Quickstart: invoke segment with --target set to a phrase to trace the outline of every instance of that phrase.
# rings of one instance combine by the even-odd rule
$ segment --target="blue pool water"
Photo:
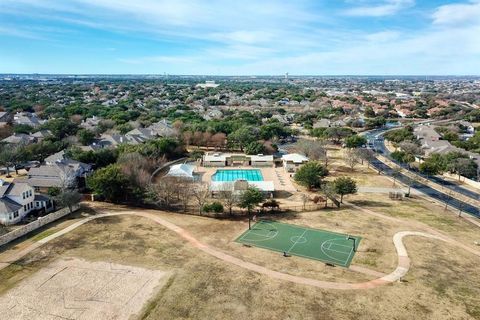
[[[258,181],[263,181],[263,177],[259,169],[249,169],[225,170],[221,169],[216,171],[216,172],[212,177],[212,181],[233,181],[237,180]]]

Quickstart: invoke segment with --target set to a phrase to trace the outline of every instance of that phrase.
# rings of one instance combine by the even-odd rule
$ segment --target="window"
[[[23,199],[27,198],[26,197],[25,192],[23,192],[22,195]]]
[[[36,201],[36,207],[40,207],[40,202],[38,201]]]
[[[19,215],[18,211],[15,211],[14,214],[14,218],[17,218]]]
[[[31,198],[32,194],[32,190],[29,190],[29,195]]]
[[[27,211],[27,206],[26,205],[22,206],[24,207],[24,211]]]

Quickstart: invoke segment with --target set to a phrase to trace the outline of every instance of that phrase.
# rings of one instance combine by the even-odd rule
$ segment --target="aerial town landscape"
[[[411,15],[420,29],[418,10],[431,14],[435,28],[453,31],[466,42],[468,28],[479,31],[480,1],[435,4],[410,1],[345,1],[345,7],[317,9],[309,0],[296,5],[270,0],[262,4],[247,1],[256,13],[242,7],[225,8],[221,0],[214,9],[201,1],[187,1],[184,7],[169,1],[143,1],[121,4],[75,0],[66,5],[54,0],[43,3],[0,1],[1,14],[9,28],[0,27],[0,42],[10,45],[0,49],[0,319],[389,319],[480,319],[480,56],[478,45],[474,40],[461,48],[463,60],[436,74],[440,62],[459,58],[448,50],[438,55],[424,50],[431,62],[419,60],[425,69],[409,69],[404,62],[418,63],[409,53],[398,57],[406,72],[400,72],[385,57],[369,58],[373,50],[350,49],[364,58],[369,69],[353,69],[352,74],[327,71],[330,63],[310,64],[304,57],[293,63],[274,50],[265,57],[255,36],[238,31],[227,40],[217,32],[224,26],[211,21],[230,18],[234,25],[249,27],[253,20],[261,21],[262,39],[274,41],[263,32],[277,23],[269,20],[273,14],[293,19],[286,29],[279,23],[279,32],[294,32],[306,41],[311,35],[299,33],[295,23],[311,27],[310,14],[333,10],[344,23],[367,18],[369,27],[388,19]],[[225,41],[237,51],[245,50],[232,39],[250,47],[227,66],[180,55],[117,60],[119,70],[111,73],[110,58],[89,59],[89,54],[100,46],[118,45],[123,41],[140,46],[163,41],[162,50],[177,48],[178,42]],[[130,14],[133,22],[151,18],[162,32],[152,34],[129,24]],[[44,53],[44,41],[66,53],[64,58],[53,56],[40,61],[34,52]],[[185,34],[188,23],[212,31],[207,38]],[[183,66],[194,62],[206,70],[184,72]],[[376,46],[385,49],[391,35],[383,34]],[[7,48],[31,48],[17,57]],[[252,61],[255,52],[272,69]],[[31,27],[23,29],[15,17],[22,17]],[[199,20],[191,7],[209,17]],[[221,51],[222,59],[233,59],[229,52]],[[245,71],[234,69],[245,59]],[[438,30],[425,29],[432,39]],[[318,53],[325,49],[306,46]]]

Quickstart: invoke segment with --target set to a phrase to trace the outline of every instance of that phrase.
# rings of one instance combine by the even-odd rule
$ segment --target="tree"
[[[263,195],[260,190],[254,187],[250,187],[241,193],[239,200],[239,207],[246,209],[247,209],[249,218],[249,222],[250,222],[251,216],[251,212],[257,205],[263,201]]]
[[[87,178],[87,184],[89,188],[93,190],[96,194],[101,195],[108,201],[114,202],[118,202],[126,198],[128,194],[128,186],[129,182],[126,176],[122,172],[119,166],[120,165],[112,164],[108,166],[95,171],[91,176]]]
[[[253,127],[250,127],[246,126],[248,127],[243,127],[235,131],[228,136],[228,140],[229,144],[234,146],[238,148],[242,151],[244,150],[245,146],[246,146],[250,143],[255,141],[256,140],[255,129],[254,131]]]
[[[352,171],[354,171],[355,166],[361,162],[361,160],[357,152],[353,149],[346,149],[344,152],[344,161],[351,170]]]
[[[445,162],[445,158],[441,155],[436,153],[433,153],[420,164],[419,169],[422,173],[424,173],[428,175],[435,175],[440,174],[447,170],[447,166]]]
[[[7,177],[10,177],[10,167],[14,167],[15,170],[18,175],[17,166],[18,162],[22,160],[24,160],[24,153],[21,152],[21,146],[12,145],[6,144],[2,144],[0,141],[0,164],[5,165],[5,166],[7,170]]]
[[[204,207],[210,193],[208,185],[204,183],[196,183],[192,188],[192,194],[196,201],[199,208],[199,213],[202,214],[203,212]],[[223,211],[223,206],[222,209]]]
[[[365,161],[367,162],[367,166],[369,169],[370,163],[370,162],[374,160],[375,158],[374,152],[370,149],[362,148],[358,148],[354,150],[354,151],[360,160],[362,165],[364,164],[364,160]]]
[[[327,149],[324,140],[315,140],[315,141],[303,139],[297,142],[295,146],[298,151],[303,154],[307,157],[312,160],[323,160],[326,167],[328,166],[328,158]]]
[[[335,187],[333,183],[334,182],[326,182],[328,183],[323,183],[321,187],[321,191],[325,196],[325,208],[327,208],[328,204],[328,199],[329,199],[338,207],[340,207],[340,202],[335,198],[337,194],[336,195]]]
[[[327,137],[337,144],[341,142],[344,139],[352,135],[353,135],[353,131],[349,128],[335,127],[331,127],[326,129],[326,131]]]
[[[58,140],[60,140],[69,135],[73,135],[77,132],[78,128],[78,126],[67,119],[63,118],[59,118],[57,119],[53,119],[47,122],[43,127],[51,131],[53,136]]]
[[[367,139],[365,137],[358,135],[353,135],[351,136],[346,138],[345,141],[345,146],[348,148],[358,148],[363,146],[367,143]]]
[[[233,191],[229,190],[223,190],[218,193],[218,196],[222,201],[228,210],[229,214],[232,215],[232,212],[233,208],[237,202],[238,201],[237,197]]]
[[[250,142],[245,148],[245,153],[248,155],[252,155],[263,154],[265,150],[264,145],[261,143],[257,141],[252,141],[254,142]]]
[[[61,206],[68,207],[70,212],[71,213],[72,213],[72,209],[74,205],[78,204],[82,199],[82,195],[76,190],[66,189],[61,190],[59,194],[54,197],[55,201],[59,203]]]
[[[278,210],[280,206],[280,205],[278,201],[274,199],[269,199],[262,204],[262,208],[268,208],[271,210],[269,211]]]
[[[357,186],[356,181],[349,177],[339,177],[333,181],[334,188],[336,193],[340,195],[340,203],[343,203],[343,196],[346,195],[351,194],[355,194],[357,191]]]
[[[396,180],[401,176],[401,171],[403,170],[399,167],[396,167],[396,166],[392,168],[392,172],[391,175],[393,178],[393,186],[397,185],[396,184]]]
[[[320,186],[323,178],[328,175],[328,170],[320,162],[316,161],[311,161],[301,166],[297,171],[294,176],[294,180],[301,185],[305,186],[310,190]]]
[[[77,136],[79,140],[79,142],[83,145],[88,145],[92,143],[94,141],[95,137],[95,133],[89,130],[85,129],[82,129],[77,132]]]
[[[477,173],[477,165],[472,159],[466,158],[459,158],[454,161],[454,163],[453,167],[458,176],[459,181],[460,180],[462,175],[463,176],[469,178],[476,177]]]

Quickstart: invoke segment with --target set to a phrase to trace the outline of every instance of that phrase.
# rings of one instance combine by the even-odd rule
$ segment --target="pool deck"
[[[290,178],[289,173],[287,173],[283,167],[263,167],[241,166],[219,167],[206,167],[198,166],[196,172],[198,172],[201,176],[202,181],[206,183],[210,183],[213,176],[217,170],[240,170],[242,169],[247,170],[258,169],[261,171],[264,181],[273,181],[275,190],[280,191],[296,192],[297,191]]]

